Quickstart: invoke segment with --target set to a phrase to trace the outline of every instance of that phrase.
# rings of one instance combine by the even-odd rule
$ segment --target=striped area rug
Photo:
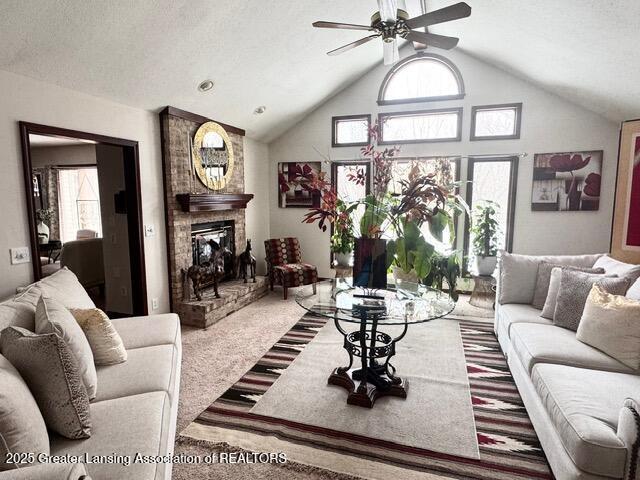
[[[296,324],[237,382],[194,420],[199,429],[211,427],[276,436],[282,440],[434,474],[448,478],[497,480],[520,479],[554,479],[494,334],[492,324],[472,317],[447,317],[459,323],[464,348],[480,453],[480,460],[459,457],[403,445],[390,439],[373,438],[254,414],[249,411],[325,324],[328,318],[308,313]]]

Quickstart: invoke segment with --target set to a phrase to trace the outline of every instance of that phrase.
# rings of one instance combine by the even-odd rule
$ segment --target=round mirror
[[[195,134],[192,149],[193,160],[195,169],[198,177],[206,187],[212,190],[219,190],[224,188],[230,179],[233,170],[234,160],[233,147],[230,139],[227,133],[222,126],[214,122],[207,122],[200,126]]]

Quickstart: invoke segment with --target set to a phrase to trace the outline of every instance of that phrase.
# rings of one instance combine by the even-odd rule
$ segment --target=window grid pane
[[[411,115],[386,116],[382,118],[382,140],[385,142],[393,142],[427,140],[456,139],[459,137],[459,118],[460,112],[439,112],[437,113],[427,113]]]
[[[502,136],[510,136],[516,134],[516,130],[517,108],[504,108],[498,109],[477,110],[475,114],[475,136],[481,137]]]
[[[440,61],[428,58],[423,58],[412,61],[401,67],[395,72],[387,84],[384,93],[384,101],[417,98],[423,98],[456,95],[460,94],[460,88],[456,77],[449,67]]]
[[[368,143],[368,120],[364,118],[362,119],[340,120],[335,120],[335,132],[336,144]]]

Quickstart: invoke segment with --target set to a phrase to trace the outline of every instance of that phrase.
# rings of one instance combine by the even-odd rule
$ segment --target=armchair
[[[313,284],[315,293],[315,285],[318,280],[318,275],[316,266],[302,262],[302,258],[301,251],[298,239],[293,237],[288,237],[284,238],[272,239],[264,241],[265,245],[267,268],[267,273],[269,280],[270,288],[273,292],[275,283],[283,287],[283,298],[287,300],[288,288],[311,284]]]

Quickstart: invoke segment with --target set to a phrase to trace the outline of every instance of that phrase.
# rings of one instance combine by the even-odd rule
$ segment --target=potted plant
[[[48,209],[40,209],[36,211],[37,226],[38,240],[40,244],[45,244],[49,242],[50,230],[48,224],[50,224],[53,214],[53,210],[46,208]]]
[[[351,259],[354,245],[353,226],[353,221],[351,215],[353,208],[351,208],[341,201],[337,199],[336,204],[336,211],[337,215],[333,227],[333,233],[331,237],[331,250],[334,255],[334,260],[338,266],[346,267],[350,266]]]
[[[475,207],[471,232],[473,239],[473,252],[475,256],[476,264],[476,269],[479,275],[492,275],[496,267],[497,261],[498,240],[499,226],[497,219],[498,211],[498,206],[495,202],[485,201]]]
[[[454,301],[457,301],[459,295],[456,290],[457,282],[460,276],[461,271],[459,257],[457,251],[452,251],[444,254],[436,253],[431,257],[431,263],[429,273],[424,280],[424,284],[440,290],[444,290],[446,284],[449,294]]]

